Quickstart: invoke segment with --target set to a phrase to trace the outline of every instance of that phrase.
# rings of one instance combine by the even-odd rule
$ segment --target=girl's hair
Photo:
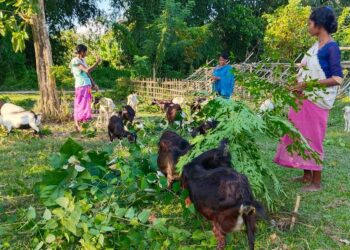
[[[221,57],[226,60],[230,59],[229,58],[229,56],[227,52],[223,52],[220,54],[220,58]]]
[[[336,16],[332,8],[328,6],[324,7],[320,7],[314,10],[310,16],[310,20],[314,22],[316,26],[322,27],[329,33],[334,33],[337,31],[338,27]]]
[[[77,46],[75,50],[75,53],[78,54],[83,53],[81,52],[86,52],[87,50],[87,46],[83,45],[84,44],[81,44],[77,45]]]

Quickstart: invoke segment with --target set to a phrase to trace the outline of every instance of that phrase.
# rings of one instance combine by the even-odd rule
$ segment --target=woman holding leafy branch
[[[311,148],[319,154],[321,161],[324,157],[323,142],[326,132],[329,111],[333,106],[339,86],[342,82],[343,78],[340,50],[337,43],[332,39],[331,34],[337,31],[337,23],[335,14],[331,7],[321,7],[313,11],[309,19],[308,28],[311,36],[315,36],[319,39],[311,48],[304,57],[301,63],[301,67],[298,74],[298,86],[293,90],[305,97],[301,102],[299,111],[290,110],[289,114],[289,118],[300,132],[308,141]],[[303,191],[317,191],[321,189],[321,177],[322,165],[318,164],[312,159],[304,159],[300,156],[288,153],[287,146],[293,142],[288,136],[284,136],[280,141],[274,161],[282,166],[296,168],[304,170],[304,176],[292,179],[296,181],[310,184],[302,188]],[[319,88],[310,90],[311,85],[316,85]]]
[[[87,54],[87,48],[84,44],[79,44],[76,48],[75,52],[77,56],[73,58],[70,64],[71,70],[73,75],[75,79],[75,91],[74,110],[74,114],[75,128],[78,132],[82,130],[81,129],[80,122],[85,122],[91,119],[92,116],[91,107],[92,96],[91,91],[93,89],[97,91],[99,90],[93,79],[90,74],[101,61],[99,57],[96,58],[96,62],[90,67],[88,67],[85,61],[85,58]]]

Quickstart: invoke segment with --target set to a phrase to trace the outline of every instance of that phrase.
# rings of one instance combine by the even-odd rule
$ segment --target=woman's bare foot
[[[302,188],[301,187],[301,191],[308,192],[314,192],[322,190],[322,188],[321,184],[312,184],[305,186]]]
[[[307,183],[311,182],[312,178],[312,176],[301,176],[299,177],[295,177],[290,179],[290,181],[294,182]]]
[[[75,125],[75,131],[77,132],[81,132],[82,129],[81,126],[77,125]]]

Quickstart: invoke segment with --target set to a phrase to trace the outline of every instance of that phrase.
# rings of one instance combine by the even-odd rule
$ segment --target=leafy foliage
[[[307,21],[311,12],[311,6],[302,6],[301,0],[289,0],[288,5],[276,9],[273,14],[266,14],[262,16],[267,20],[267,24],[264,41],[265,44],[266,54],[274,59],[281,59],[294,60],[302,51],[306,51],[311,45],[313,40],[308,34],[307,27]]]
[[[191,141],[195,146],[191,152],[181,158],[177,166],[180,171],[185,164],[198,155],[205,151],[218,146],[221,140],[228,139],[231,152],[233,156],[233,164],[236,170],[243,173],[248,177],[254,193],[259,197],[263,197],[270,208],[273,208],[273,203],[267,182],[272,183],[275,194],[280,194],[283,192],[279,183],[273,171],[263,164],[261,157],[263,150],[257,143],[256,138],[267,136],[277,139],[286,134],[290,136],[294,142],[288,149],[292,153],[297,152],[305,158],[313,158],[319,161],[319,157],[317,153],[313,151],[301,134],[287,119],[278,115],[266,114],[263,118],[255,113],[243,102],[233,102],[221,98],[217,98],[209,102],[198,115],[198,119],[202,120],[213,119],[218,120],[218,126],[210,133],[204,136],[198,136]]]
[[[151,149],[146,147],[142,148],[138,145],[129,145],[118,152],[110,164],[109,152],[86,151],[72,139],[68,139],[57,154],[52,157],[51,162],[52,168],[43,177],[41,182],[37,184],[36,191],[45,206],[43,213],[38,214],[33,207],[28,208],[27,219],[31,221],[37,218],[36,226],[32,229],[41,237],[34,240],[38,246],[44,246],[54,248],[66,248],[70,245],[79,246],[83,249],[106,248],[118,248],[141,247],[151,249],[158,249],[171,240],[176,244],[190,238],[191,234],[186,230],[173,225],[167,227],[168,219],[156,216],[156,211],[151,211],[150,203],[160,199],[165,204],[171,204],[175,200],[180,200],[177,196],[164,191],[167,185],[166,177],[156,175],[156,158]],[[179,184],[174,188],[179,191]],[[178,206],[181,212],[181,201]]]
[[[350,7],[345,7],[342,12],[338,19],[338,30],[339,30],[335,35],[335,39],[343,46],[349,46],[350,44]],[[342,57],[343,55],[344,60],[348,60],[349,57],[350,59],[350,53],[345,51],[344,51]]]

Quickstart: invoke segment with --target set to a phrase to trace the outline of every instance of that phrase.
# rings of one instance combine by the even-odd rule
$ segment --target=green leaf
[[[145,176],[142,176],[141,181],[141,182],[140,186],[141,190],[145,190],[145,189],[149,188],[149,185],[147,181]]]
[[[70,218],[66,219],[68,218],[63,218],[62,221],[62,225],[68,230],[72,233],[77,236],[76,227],[76,223]]]
[[[167,188],[167,183],[168,185],[167,180],[167,178],[163,176],[160,176],[159,181],[159,187],[165,189],[163,188]]]
[[[36,246],[34,250],[39,250],[43,247],[44,243],[42,240],[41,242],[39,242]]]
[[[117,208],[115,211],[115,215],[118,217],[123,217],[126,213],[127,209],[125,208]]]
[[[52,213],[56,215],[59,219],[63,218],[65,215],[65,214],[64,210],[60,208],[57,208],[53,210]]]
[[[150,183],[155,183],[156,182],[158,178],[156,174],[155,173],[151,173],[147,175],[147,181]]]
[[[60,198],[56,199],[56,203],[62,207],[66,209],[67,209],[67,208],[69,204],[69,199],[65,197],[58,197]]]
[[[145,223],[147,222],[151,212],[150,210],[143,210],[142,212],[138,214],[138,219],[141,221],[139,222]]]
[[[74,139],[68,138],[66,142],[63,145],[60,150],[60,153],[65,155],[69,157],[73,155],[76,155],[83,150],[83,147],[73,140]]]
[[[47,236],[45,240],[46,242],[50,244],[50,243],[54,242],[56,238],[55,236],[56,235],[51,234],[47,235]]]
[[[114,227],[106,226],[102,226],[100,230],[102,232],[110,232],[115,230],[115,228]]]
[[[135,211],[133,207],[130,207],[127,211],[125,215],[126,218],[131,219],[135,216]]]
[[[50,220],[52,216],[51,211],[49,209],[45,209],[43,216],[43,219],[46,220]]]
[[[104,244],[104,238],[103,234],[100,234],[98,238],[98,242],[103,248]]]
[[[27,215],[28,220],[31,220],[36,218],[36,212],[34,207],[31,206],[28,208]]]
[[[54,154],[50,159],[50,165],[54,167],[53,168],[57,169],[62,167],[66,161],[67,159],[68,158],[61,154]]]
[[[55,221],[57,220],[51,219],[47,221],[44,227],[44,229],[48,229],[50,230],[54,229],[58,227],[58,223]]]

